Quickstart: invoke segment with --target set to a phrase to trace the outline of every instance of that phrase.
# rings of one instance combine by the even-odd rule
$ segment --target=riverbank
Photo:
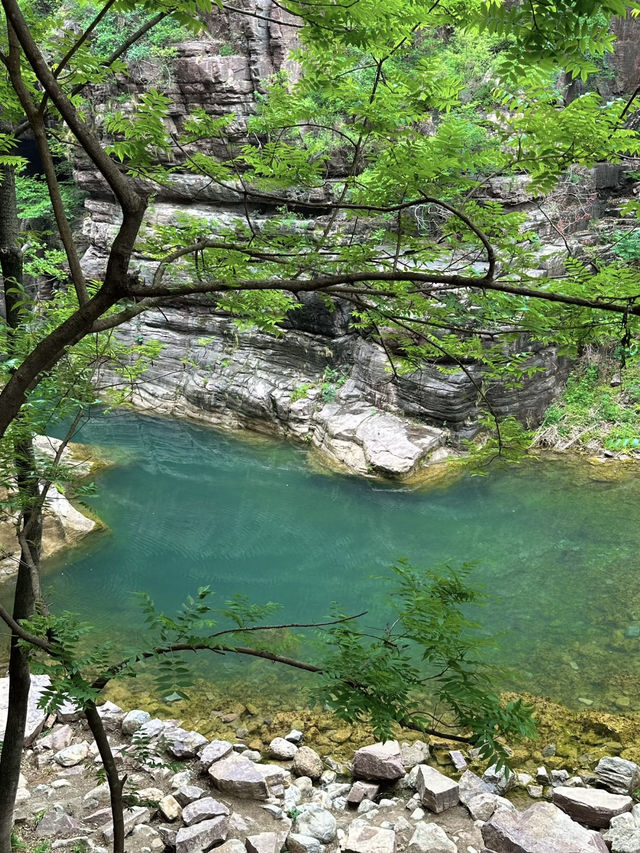
[[[538,766],[530,772],[517,753],[512,754],[513,774],[483,765],[474,751],[457,744],[400,732],[397,741],[360,744],[349,733],[340,745],[340,752],[313,748],[311,719],[298,716],[296,728],[285,715],[265,717],[257,706],[228,719],[226,737],[205,737],[180,717],[174,704],[172,720],[137,709],[127,713],[109,701],[100,710],[121,774],[128,773],[127,850],[134,853],[176,849],[177,853],[198,853],[214,846],[223,853],[334,853],[393,853],[404,850],[410,853],[506,853],[553,853],[605,851],[624,853],[640,842],[639,809],[634,806],[640,775],[638,763],[619,758],[614,751],[582,756],[578,772],[571,760],[559,754],[559,744],[542,741]],[[95,783],[101,762],[84,721],[67,706],[55,717],[30,718],[32,743],[25,755],[16,818],[16,836],[28,851],[58,849],[106,851],[111,837],[107,785]],[[260,749],[250,742],[247,726],[234,728],[248,713],[269,729]],[[32,690],[32,708],[43,685],[40,676]],[[0,681],[0,696],[7,685]]]
[[[63,450],[59,462],[62,470],[55,483],[51,483],[48,488],[43,515],[42,558],[47,559],[75,546],[87,536],[104,528],[100,519],[83,506],[81,512],[73,498],[74,491],[78,490],[87,477],[111,464],[98,450],[84,445],[73,443]],[[20,558],[20,548],[15,531],[16,513],[9,512],[0,517],[0,583],[15,576]],[[58,439],[48,436],[37,436],[34,440],[34,452],[48,461],[53,461],[62,442]],[[65,490],[59,485],[62,479],[65,483]]]

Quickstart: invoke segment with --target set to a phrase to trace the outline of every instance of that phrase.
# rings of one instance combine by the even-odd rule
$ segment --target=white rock
[[[126,735],[131,735],[141,727],[145,723],[151,719],[151,715],[148,712],[136,709],[131,711],[126,714],[122,721],[122,732]]]
[[[89,751],[88,743],[84,741],[79,744],[74,744],[61,750],[55,754],[54,759],[56,763],[63,767],[73,767],[84,761],[88,757]]]
[[[279,760],[292,760],[299,749],[295,744],[284,738],[280,737],[275,737],[270,743],[268,748],[270,756]]]
[[[337,825],[335,817],[327,810],[313,804],[303,804],[300,808],[297,816],[294,822],[293,828],[295,833],[313,837],[324,843],[329,843],[335,839],[336,835]]]
[[[457,853],[457,847],[455,843],[449,839],[444,830],[434,823],[420,823],[416,828],[407,848],[407,853]]]

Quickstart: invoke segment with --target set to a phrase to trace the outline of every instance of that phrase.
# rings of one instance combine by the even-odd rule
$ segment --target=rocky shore
[[[249,748],[240,730],[231,738],[210,740],[198,732],[181,727],[180,720],[161,720],[140,709],[127,712],[108,701],[99,709],[122,774],[128,774],[127,850],[136,853],[167,850],[179,853],[202,853],[213,849],[222,853],[380,853],[476,853],[633,853],[640,848],[640,807],[633,798],[640,784],[640,767],[633,761],[606,754],[590,769],[577,774],[562,766],[550,745],[543,749],[549,760],[532,773],[485,768],[474,751],[435,741],[373,743],[352,751],[350,762],[323,756],[306,744],[304,730],[284,729],[259,751]],[[112,837],[107,785],[99,779],[100,761],[81,713],[68,706],[48,717],[36,707],[46,676],[33,677],[27,741],[16,818],[16,833],[28,844],[42,849],[105,852]],[[0,679],[0,736],[7,682]]]
[[[84,515],[74,506],[63,492],[52,483],[49,487],[44,507],[42,553],[44,558],[48,558],[76,544],[87,535],[101,526],[97,521]],[[0,582],[15,575],[20,557],[20,549],[15,530],[16,515],[8,514],[0,518]],[[85,477],[95,468],[97,461],[87,449],[77,444],[64,449],[61,459],[62,464],[73,477],[79,479]],[[47,436],[37,436],[34,442],[35,453],[52,460],[61,444],[60,440]]]

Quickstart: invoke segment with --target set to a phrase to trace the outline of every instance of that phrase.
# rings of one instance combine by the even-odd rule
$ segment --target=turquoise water
[[[74,610],[112,636],[135,636],[139,610],[131,591],[147,589],[160,607],[170,611],[199,586],[210,585],[221,602],[238,591],[258,602],[277,601],[284,605],[280,618],[302,621],[326,617],[334,600],[348,610],[369,610],[370,624],[381,624],[388,615],[389,586],[380,577],[396,558],[407,557],[417,566],[474,561],[472,580],[499,598],[481,612],[487,629],[506,632],[499,661],[517,671],[517,687],[576,705],[581,696],[603,707],[639,706],[640,688],[640,629],[640,587],[638,583],[640,477],[628,472],[610,482],[610,469],[558,462],[528,462],[479,477],[466,476],[444,487],[413,489],[320,472],[311,465],[306,450],[284,443],[264,440],[249,441],[184,422],[121,413],[96,419],[83,428],[77,440],[121,449],[121,464],[97,475],[98,494],[88,502],[109,527],[109,531],[89,538],[83,546],[50,563],[45,585],[53,607]]]

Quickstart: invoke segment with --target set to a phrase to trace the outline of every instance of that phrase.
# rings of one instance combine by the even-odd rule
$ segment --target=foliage
[[[545,445],[558,446],[569,443],[578,448],[589,447],[593,449],[602,448],[615,451],[630,452],[640,447],[640,359],[636,345],[624,351],[621,347],[611,351],[608,359],[602,357],[595,361],[587,356],[569,376],[565,391],[560,399],[549,407],[537,435],[537,443]],[[620,361],[624,354],[624,365]]]
[[[39,177],[23,174],[16,175],[16,195],[18,203],[18,215],[21,220],[46,220],[49,225],[51,224],[51,203],[45,181]],[[79,216],[81,209],[82,197],[73,181],[61,181],[60,186],[65,207],[69,219],[75,219]]]
[[[636,262],[640,260],[640,232],[637,228],[633,230],[625,232],[617,231],[614,234],[614,242],[612,248],[615,255],[627,262]]]
[[[32,510],[40,478],[23,447],[54,418],[80,410],[93,402],[92,371],[105,360],[122,363],[126,378],[132,381],[159,350],[143,339],[126,354],[111,337],[110,330],[149,308],[201,293],[203,303],[241,323],[278,335],[299,294],[316,291],[348,302],[358,333],[383,343],[392,370],[401,375],[435,362],[444,374],[474,366],[487,382],[514,383],[531,372],[530,343],[553,343],[574,354],[597,336],[612,313],[622,321],[615,333],[624,348],[638,332],[640,271],[617,260],[593,268],[571,257],[562,278],[532,278],[537,248],[522,215],[487,197],[486,184],[497,174],[525,183],[531,196],[549,191],[573,168],[585,170],[600,161],[619,162],[640,153],[639,135],[622,121],[634,105],[604,101],[593,91],[565,106],[555,85],[561,68],[580,79],[597,70],[612,46],[609,17],[640,9],[638,0],[533,0],[523,4],[484,0],[398,0],[334,3],[285,0],[285,6],[302,20],[295,79],[282,72],[269,82],[242,142],[234,115],[211,115],[197,108],[176,128],[169,94],[151,86],[132,103],[97,117],[89,94],[130,72],[125,49],[145,51],[144,41],[130,46],[125,39],[139,24],[155,22],[155,58],[171,56],[173,39],[201,29],[200,15],[211,12],[209,0],[125,0],[82,11],[83,36],[63,24],[67,7],[0,0],[19,45],[0,36],[5,72],[0,79],[0,168],[5,176],[24,162],[15,149],[26,112],[50,162],[72,145],[90,159],[121,209],[122,223],[111,244],[102,280],[87,283],[78,269],[77,249],[59,213],[68,281],[46,306],[35,305],[18,280],[5,290],[13,321],[1,326],[0,405],[0,484],[9,485],[16,470],[27,471],[35,489],[18,492],[18,510]],[[410,704],[427,677],[448,707],[451,723],[467,728],[484,754],[505,755],[498,737],[530,733],[529,713],[517,702],[503,707],[492,690],[492,674],[475,655],[480,639],[464,609],[481,598],[465,584],[465,573],[422,575],[398,565],[397,620],[387,632],[369,638],[346,625],[334,627],[327,686],[336,710],[345,715],[369,715],[381,734],[399,717],[419,723],[424,717]],[[173,616],[160,613],[144,598],[148,645],[118,658],[108,647],[86,648],[87,629],[67,614],[34,613],[24,624],[47,641],[51,660],[33,656],[53,677],[50,706],[65,692],[89,707],[105,678],[135,674],[139,663],[155,661],[160,689],[185,692],[189,678],[174,648],[252,642],[267,655],[270,639],[261,633],[266,613],[239,599],[214,616],[204,589]],[[201,187],[213,186],[236,205],[236,216],[184,217],[140,230],[151,193],[186,170]],[[343,377],[324,374],[321,398],[332,400]],[[518,438],[516,423],[507,422],[491,452]],[[465,94],[467,76],[484,78],[492,90]],[[46,273],[57,260],[38,249],[30,261]],[[452,50],[435,46],[434,32],[455,32]],[[456,43],[478,51],[468,64],[455,59]],[[137,275],[130,258],[137,252],[152,275]],[[0,235],[2,247],[15,249],[15,236]],[[221,615],[234,625],[210,633]],[[493,108],[491,116],[473,106],[478,99]],[[51,201],[62,193],[52,178]]]
[[[494,691],[499,671],[482,662],[481,649],[491,641],[467,615],[470,605],[481,605],[487,598],[482,592],[468,584],[469,564],[455,571],[448,566],[441,572],[416,570],[404,560],[393,566],[396,583],[389,600],[393,603],[393,618],[386,630],[377,634],[362,634],[350,623],[331,628],[329,641],[332,648],[325,664],[323,691],[329,696],[328,705],[342,718],[349,721],[366,719],[371,722],[377,736],[384,740],[391,738],[394,724],[399,721],[425,730],[449,725],[469,731],[483,758],[505,762],[507,755],[498,737],[518,739],[533,736],[535,730],[530,709],[518,701],[504,706]],[[444,719],[429,708],[439,702],[445,703]]]
[[[327,653],[318,670],[321,682],[317,695],[344,720],[369,722],[379,738],[388,739],[398,722],[420,730],[450,725],[468,732],[484,758],[504,762],[507,757],[501,738],[507,737],[512,741],[535,734],[530,709],[520,702],[503,703],[494,691],[497,678],[504,679],[505,672],[482,662],[482,649],[495,641],[484,634],[479,624],[467,618],[468,607],[481,605],[487,597],[467,582],[471,567],[467,565],[456,571],[447,566],[441,572],[417,570],[403,560],[393,567],[396,583],[389,595],[392,607],[390,626],[382,630],[363,629],[358,621],[336,611],[333,624],[321,638]],[[247,646],[272,660],[295,647],[288,635],[295,626],[269,626],[268,619],[278,607],[272,603],[260,606],[239,595],[216,609],[210,605],[211,590],[207,586],[188,598],[173,617],[157,610],[147,593],[139,594],[147,633],[139,647],[119,651],[110,644],[97,645],[91,641],[91,627],[68,614],[37,614],[22,625],[32,636],[48,638],[51,648],[47,654],[31,650],[32,669],[49,674],[51,686],[45,689],[39,705],[52,713],[68,698],[81,705],[97,701],[104,686],[112,678],[136,677],[143,665],[152,669],[159,694],[175,693],[185,699],[196,674],[183,661],[180,651],[193,650],[246,654]],[[21,641],[25,648],[32,649],[28,641]],[[138,744],[144,754],[145,743]]]

